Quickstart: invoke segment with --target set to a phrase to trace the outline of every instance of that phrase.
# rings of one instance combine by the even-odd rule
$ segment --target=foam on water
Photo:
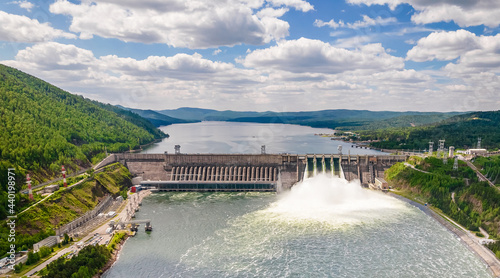
[[[288,193],[276,196],[268,193],[173,193],[154,195],[144,200],[139,217],[152,218],[156,231],[150,234],[140,233],[128,241],[118,263],[104,276],[108,278],[140,277],[364,277],[490,277],[481,263],[452,235],[432,219],[415,208],[385,194],[364,189],[356,182],[319,175],[299,183]]]
[[[299,223],[303,221],[315,221],[339,227],[349,225],[378,221],[384,219],[390,219],[399,215],[403,212],[407,213],[410,211],[405,204],[380,192],[363,189],[357,180],[350,182],[344,179],[329,176],[322,174],[311,177],[297,184],[288,192],[282,194],[277,201],[271,204],[270,207],[260,212],[278,221],[285,221],[293,223]]]

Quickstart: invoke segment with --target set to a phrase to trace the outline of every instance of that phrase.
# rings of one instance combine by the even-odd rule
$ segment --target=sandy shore
[[[487,266],[491,274],[495,277],[500,277],[500,261],[496,257],[494,253],[486,247],[478,242],[476,238],[472,236],[467,232],[459,228],[432,210],[430,208],[419,203],[393,193],[387,193],[398,199],[408,203],[418,208],[426,214],[432,217],[442,225],[457,236],[460,240],[465,246],[479,257]]]

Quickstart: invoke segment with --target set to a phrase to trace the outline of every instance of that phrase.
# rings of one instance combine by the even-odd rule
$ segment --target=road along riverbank
[[[126,207],[131,206],[127,209],[134,212],[136,208],[139,208],[140,204],[145,197],[149,196],[152,192],[149,190],[144,190],[129,196],[129,199]],[[113,251],[111,258],[102,270],[102,274],[98,276],[100,277],[103,275],[111,268],[112,268],[116,261],[119,259],[120,253],[129,236],[127,235],[122,241],[117,244],[115,251]],[[123,210],[123,214],[121,218],[122,221],[127,221],[131,220],[131,215],[126,213],[127,208]]]
[[[478,242],[476,238],[470,235],[464,228],[460,228],[460,225],[452,220],[441,215],[437,213],[428,207],[419,203],[396,194],[392,193],[387,193],[391,196],[400,200],[408,203],[418,208],[426,214],[434,218],[438,222],[450,231],[455,234],[466,247],[473,252],[485,263],[492,274],[496,277],[500,277],[500,261],[496,257],[494,253],[486,247]]]

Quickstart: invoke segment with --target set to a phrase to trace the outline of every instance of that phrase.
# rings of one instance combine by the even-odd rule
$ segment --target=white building
[[[471,155],[478,155],[487,154],[487,150],[485,149],[468,149],[466,152],[466,154]]]

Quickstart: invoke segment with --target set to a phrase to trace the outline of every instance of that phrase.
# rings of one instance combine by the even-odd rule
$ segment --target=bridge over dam
[[[278,191],[288,189],[301,180],[319,173],[323,173],[344,178],[348,180],[359,179],[364,186],[374,182],[375,178],[384,176],[384,172],[395,163],[405,161],[409,156],[393,155],[352,155],[330,154],[309,154],[305,155],[291,154],[132,154],[110,154],[98,167],[104,166],[115,162],[119,162],[126,166],[134,177],[132,182],[136,185],[141,185],[155,188],[161,191]]]

